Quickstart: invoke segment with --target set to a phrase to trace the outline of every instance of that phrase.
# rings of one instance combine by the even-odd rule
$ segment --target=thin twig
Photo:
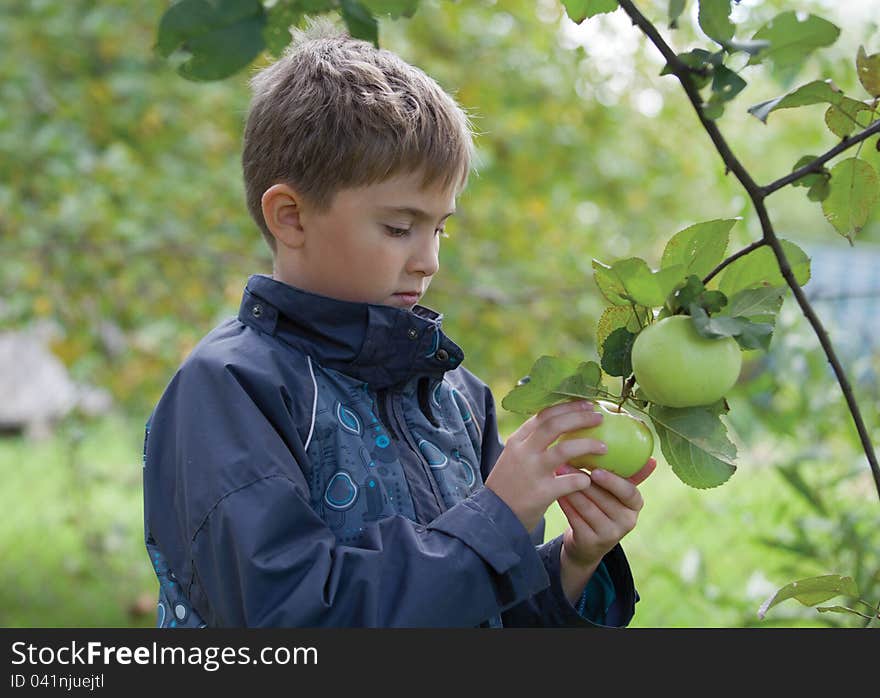
[[[813,172],[818,172],[825,163],[846,150],[874,135],[880,133],[880,120],[877,120],[858,134],[854,136],[846,137],[838,144],[825,153],[806,165],[775,181],[760,188],[763,198],[783,187],[796,181],[804,176]]]
[[[765,240],[761,239],[750,244],[741,250],[725,259],[710,272],[702,281],[704,286],[727,266],[738,259],[748,254],[758,248],[767,244]]]

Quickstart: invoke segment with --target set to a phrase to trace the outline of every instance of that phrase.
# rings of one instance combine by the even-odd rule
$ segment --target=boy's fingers
[[[635,511],[640,511],[643,505],[643,500],[641,494],[635,484],[630,481],[611,472],[603,469],[594,469],[591,473],[591,478],[597,485],[606,490],[620,501],[624,506]]]
[[[554,479],[552,496],[554,500],[558,500],[559,498],[579,491],[588,489],[591,485],[591,477],[581,470],[575,473],[557,475]]]
[[[543,420],[544,419],[551,418],[572,411],[583,410],[585,409],[591,411],[595,409],[594,403],[588,400],[576,399],[567,401],[545,408],[538,412],[536,416]]]
[[[508,442],[523,441],[529,437],[542,422],[560,415],[571,412],[594,411],[595,407],[594,403],[584,400],[570,400],[546,408],[531,416],[508,438]]]
[[[545,450],[559,438],[564,433],[586,428],[598,426],[602,421],[603,417],[601,413],[596,412],[592,409],[580,406],[573,409],[569,409],[561,414],[555,414],[539,420],[529,439],[530,446],[539,451]]]
[[[597,439],[585,438],[579,438],[577,439],[569,439],[560,441],[546,451],[543,456],[547,464],[556,467],[581,456],[591,454],[603,454],[607,452],[607,448],[605,444]]]
[[[633,515],[633,509],[622,502],[614,495],[600,486],[595,486],[580,495],[592,503],[611,520],[616,521],[622,521]]]
[[[507,445],[517,442],[521,442],[528,438],[534,430],[537,420],[537,415],[532,415],[521,424],[519,428],[514,431],[507,439]]]
[[[614,519],[605,512],[593,498],[593,490],[598,488],[591,487],[589,490],[572,493],[566,497],[567,504],[577,516],[594,534],[605,537],[612,537],[618,525]]]
[[[584,495],[575,493],[574,494],[561,497],[556,501],[566,518],[570,527],[580,535],[588,535],[595,532],[591,524],[587,519],[582,511],[583,505],[579,508],[574,504],[573,500],[577,497],[584,500]]]

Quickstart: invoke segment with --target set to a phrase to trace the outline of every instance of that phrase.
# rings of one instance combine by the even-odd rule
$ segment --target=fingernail
[[[599,442],[597,446],[597,450],[601,453],[606,454],[608,450],[607,444],[603,442]]]
[[[581,406],[585,409],[589,410],[593,410],[595,406],[592,402],[585,400],[581,402]]]

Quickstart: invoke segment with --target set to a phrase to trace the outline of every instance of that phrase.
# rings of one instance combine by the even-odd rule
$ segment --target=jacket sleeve
[[[545,524],[544,520],[531,534],[533,542],[546,570],[550,585],[501,614],[504,627],[586,627],[605,626],[620,627],[628,625],[634,615],[635,603],[639,600],[627,559],[620,543],[607,553],[585,588],[577,605],[571,605],[563,590],[561,580],[560,556],[562,545],[562,535],[543,543]],[[485,480],[504,448],[498,429],[495,402],[490,390],[485,387],[485,414],[481,470]]]
[[[188,592],[192,604],[209,626],[404,627],[475,626],[548,586],[546,567],[528,535],[509,508],[491,491],[484,487],[425,526],[396,515],[367,525],[357,547],[342,545],[310,505],[308,485],[294,453],[304,453],[291,434],[280,427],[270,391],[256,398],[260,390],[228,367],[192,366],[179,374],[152,414],[145,466],[145,517],[158,545]]]

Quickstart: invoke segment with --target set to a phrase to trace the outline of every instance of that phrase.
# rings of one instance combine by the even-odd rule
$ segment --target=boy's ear
[[[287,247],[294,248],[301,247],[305,239],[301,217],[302,211],[302,198],[289,185],[282,183],[277,183],[268,188],[264,193],[261,200],[263,216],[268,228],[279,243]]]

